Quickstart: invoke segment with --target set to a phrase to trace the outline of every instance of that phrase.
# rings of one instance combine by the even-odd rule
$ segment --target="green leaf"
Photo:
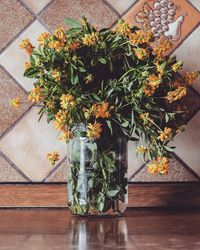
[[[128,127],[129,123],[129,121],[125,121],[120,125],[123,127]]]
[[[113,135],[112,125],[110,120],[106,120],[108,128],[110,129],[111,135]]]
[[[169,152],[173,152],[176,147],[172,146],[171,147],[165,146],[163,147]]]
[[[36,78],[40,72],[40,70],[39,69],[30,67],[30,69],[29,67],[26,71],[25,69],[24,75],[25,77],[32,78]]]
[[[107,196],[111,197],[110,198],[114,197],[120,192],[120,188],[117,189],[109,190],[106,192]]]
[[[81,28],[82,27],[80,22],[77,20],[73,18],[67,17],[69,18],[66,18],[64,19],[64,23],[71,27],[72,28]]]
[[[98,61],[102,63],[102,64],[106,64],[108,62],[103,58],[98,58]]]

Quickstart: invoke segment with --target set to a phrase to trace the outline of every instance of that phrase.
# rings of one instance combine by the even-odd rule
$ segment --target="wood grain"
[[[200,206],[200,184],[196,183],[189,183],[187,184],[181,183],[179,184],[129,184],[128,192],[129,194],[129,207],[169,207],[173,206],[175,207]],[[67,188],[65,184],[29,184],[31,185],[23,184],[8,184],[10,185],[0,184],[0,207],[4,208],[14,207],[12,208],[21,207],[67,207]]]

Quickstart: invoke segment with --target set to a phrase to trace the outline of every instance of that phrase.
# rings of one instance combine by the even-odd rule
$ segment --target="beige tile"
[[[200,176],[200,125],[200,111],[199,111],[188,124],[186,127],[186,131],[176,136],[175,140],[172,144],[176,146],[176,150],[175,151],[178,156],[193,170]]]
[[[146,166],[141,169],[134,177],[129,180],[132,182],[184,182],[195,181],[199,181],[197,177],[195,176],[188,170],[176,159],[171,159],[170,164],[170,171],[168,175],[153,175],[148,173],[147,168]]]
[[[40,1],[34,0],[23,0],[24,3],[30,8],[31,8],[34,13],[37,14],[49,3],[52,1],[50,0],[38,0]]]
[[[54,29],[58,26],[64,25],[64,18],[67,17],[72,17],[78,19],[83,15],[87,17],[89,21],[93,23],[96,27],[100,28],[104,27],[108,27],[112,25],[118,17],[117,16],[109,7],[100,0],[83,0],[85,1],[79,0],[74,1],[72,0],[56,0],[58,1],[53,1],[53,3],[48,6],[40,15],[40,16],[45,23],[46,24],[53,30]]]
[[[45,182],[67,182],[67,160],[65,160],[52,174],[47,177],[49,178],[46,178]]]
[[[200,11],[200,1],[198,0],[190,0],[188,1],[192,4]]]
[[[53,151],[57,135],[57,131],[55,129],[52,124],[47,124],[45,115],[38,123],[38,115],[39,107],[33,107],[20,121],[0,142],[0,150],[9,158],[33,181],[42,181],[49,173],[53,168],[46,159],[47,153]],[[66,153],[66,145],[58,141],[57,140],[55,149],[60,152],[60,160],[62,160]]]
[[[37,38],[43,31],[47,31],[43,25],[38,21],[36,20],[31,25],[28,29],[23,32],[11,45],[0,55],[0,64],[4,66],[7,70],[23,87],[25,89],[28,91],[32,89],[33,84],[34,80],[23,77],[24,69],[24,65],[25,61],[28,61],[29,59],[28,55],[22,50],[19,47],[21,40],[25,38],[29,38],[33,45],[37,45]]]
[[[7,160],[5,160],[0,154],[0,182],[28,182],[28,179],[27,179],[21,175],[18,171],[9,164]]]
[[[19,109],[15,109],[10,105],[9,101],[17,96],[18,96],[23,100],[27,101],[27,95],[7,73],[4,69],[0,67],[0,136],[7,130],[10,128],[13,123],[15,123],[18,118],[28,109],[30,105],[29,103],[24,103]]]
[[[134,143],[133,142],[129,142],[128,145],[128,178],[132,176],[143,164],[144,163],[142,158],[141,156],[136,154],[136,147]]]
[[[2,50],[19,32],[33,20],[33,17],[29,11],[17,0],[1,0],[0,3],[0,29],[1,33],[0,40],[0,50]]]
[[[183,75],[185,71],[190,71],[199,70],[200,68],[200,62],[199,58],[200,52],[199,40],[200,34],[200,26],[195,30],[194,30],[186,40],[175,50],[173,54],[177,55],[177,58],[184,61],[184,66],[182,71]],[[193,86],[200,94],[200,79],[196,82],[198,83],[193,84]]]
[[[122,0],[124,1],[120,0],[107,0],[107,2],[111,4],[113,7],[114,8],[121,14],[122,14],[127,10],[128,10],[129,7],[137,1],[138,0]]]

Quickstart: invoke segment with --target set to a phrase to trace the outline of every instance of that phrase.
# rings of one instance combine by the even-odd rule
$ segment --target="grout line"
[[[26,26],[22,28],[22,30],[13,37],[0,51],[0,55],[4,53],[9,47],[12,43],[14,43],[17,39],[23,32],[29,28],[36,19],[33,15],[33,20],[30,21]]]
[[[106,5],[119,17],[121,17],[121,16],[117,9],[113,7],[113,5],[107,1],[106,0],[102,0],[102,2]]]
[[[23,0],[19,0],[22,5],[35,17],[36,17],[36,13],[34,12],[32,8],[29,7],[27,3],[26,4]]]
[[[32,104],[26,111],[25,109],[25,112],[20,115],[18,119],[0,136],[0,141],[8,135],[17,125],[23,118],[31,109],[33,106]]]
[[[196,178],[197,178],[198,181],[200,181],[200,176],[192,169],[188,166],[189,165],[184,162],[186,161],[184,161],[174,152],[172,152],[172,154],[176,160],[177,160],[182,164],[184,168],[188,170],[188,172],[189,172]]]
[[[140,1],[138,0],[136,0],[128,9],[121,14],[122,19],[123,17],[123,16],[127,14],[134,6],[135,5]]]
[[[191,2],[188,0],[186,0],[188,4],[192,6],[196,11],[200,13],[200,12],[196,6]],[[200,0],[198,0],[198,1],[199,1]]]
[[[44,178],[42,182],[46,182],[45,183],[47,182],[49,177],[50,177],[57,171],[67,158],[67,157],[66,155],[58,165],[57,163],[57,166],[49,172],[49,174]]]
[[[37,14],[37,16],[38,16],[50,6],[54,1],[55,0],[51,0],[48,4],[43,7]]]
[[[3,158],[9,163],[10,167],[11,167],[17,171],[20,175],[26,179],[27,179],[27,180],[30,184],[31,180],[27,175],[26,177],[25,173],[11,160],[10,161],[10,157],[9,159],[0,149],[0,156],[2,156],[2,158]]]
[[[137,172],[134,172],[130,178],[127,180],[129,181],[137,175],[142,169],[146,167],[146,164],[143,164],[140,168],[135,171]],[[129,182],[132,183],[133,183],[133,182]],[[136,182],[134,182],[134,183],[135,183]]]
[[[3,66],[5,65],[0,64],[0,68],[2,68],[12,79],[15,83],[16,84],[19,86],[22,91],[24,91],[24,92],[26,95],[30,92],[26,90],[19,82],[15,77],[14,79],[14,76]]]

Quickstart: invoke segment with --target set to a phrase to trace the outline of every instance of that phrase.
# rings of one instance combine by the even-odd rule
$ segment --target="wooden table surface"
[[[80,250],[107,249],[113,250],[117,249],[144,250],[171,250],[175,249],[188,250],[200,250],[200,209],[139,209],[133,208],[127,210],[124,217],[118,218],[87,218],[73,217],[67,209],[36,209],[32,210],[28,209],[22,209],[18,210],[14,209],[0,210],[0,250],[67,250],[76,249]]]

